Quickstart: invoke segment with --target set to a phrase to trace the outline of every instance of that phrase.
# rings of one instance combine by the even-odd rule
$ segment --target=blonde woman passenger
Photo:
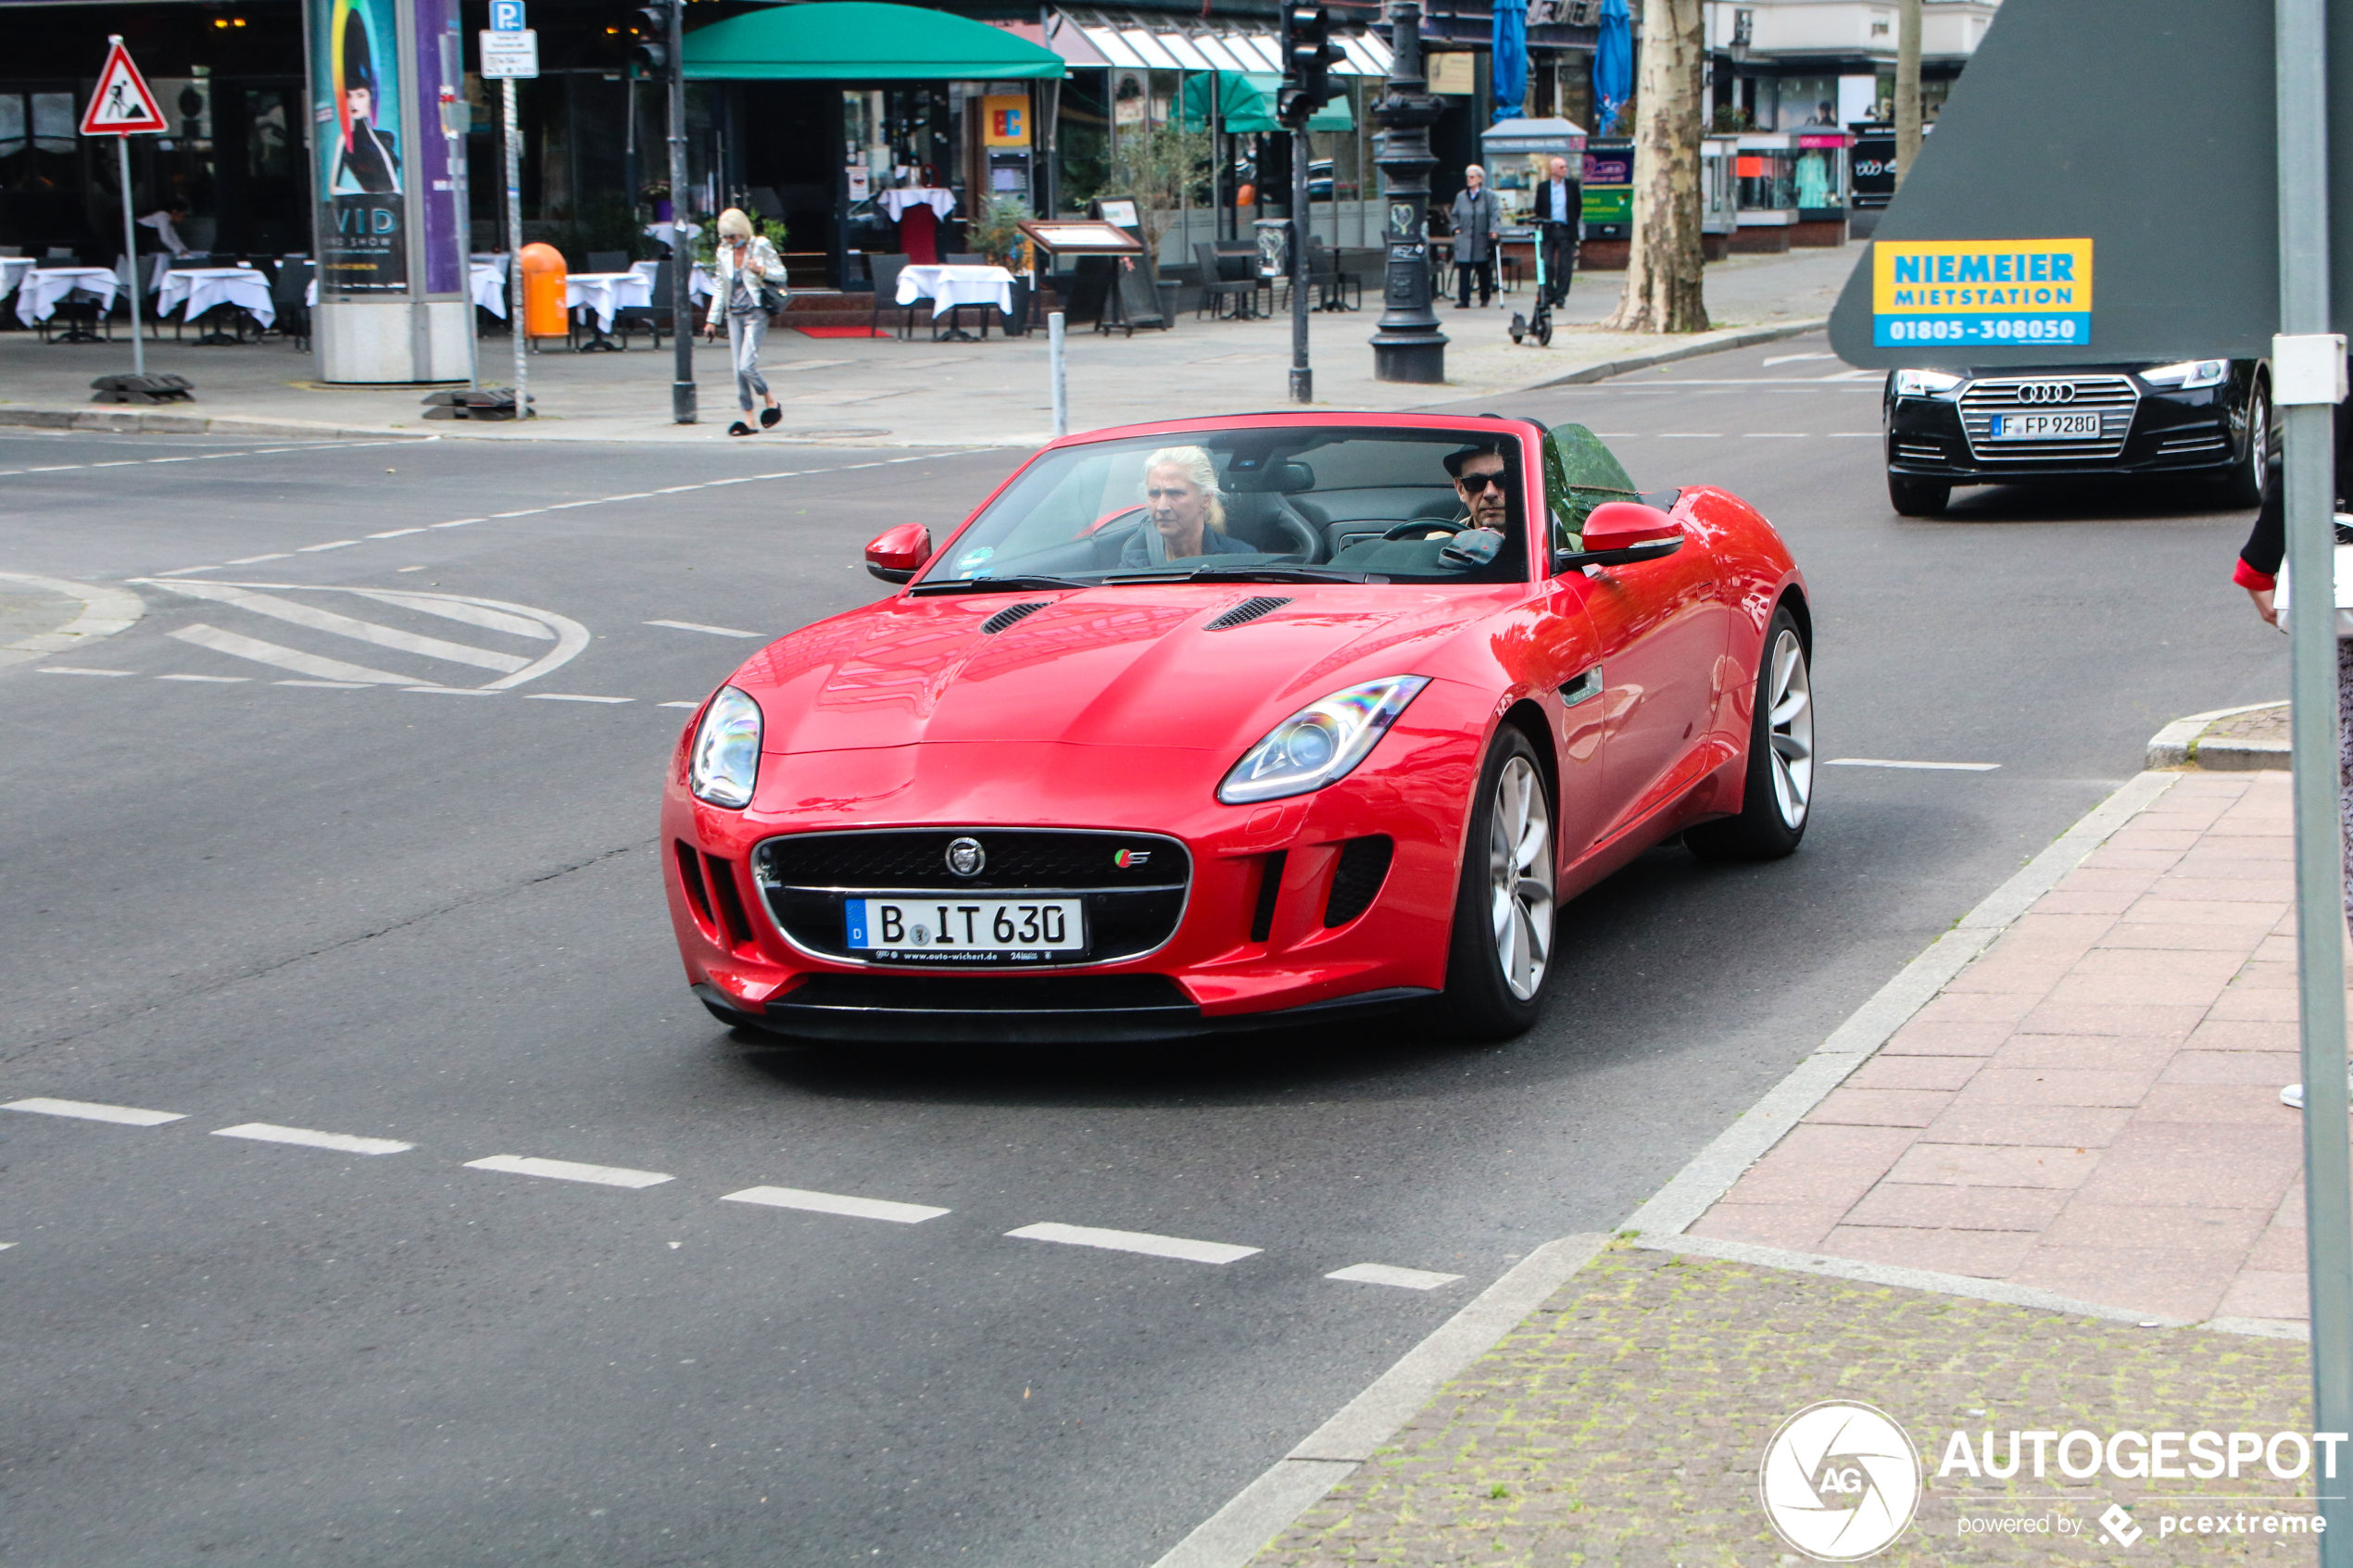
[[[748,419],[753,410],[755,392],[765,403],[758,417],[761,428],[774,428],[781,420],[781,410],[760,370],[759,358],[770,320],[769,290],[782,295],[788,273],[770,241],[755,234],[750,220],[741,209],[730,207],[717,219],[718,240],[713,266],[714,289],[704,329],[706,337],[715,337],[723,319],[727,331],[739,407],[745,416],[729,426],[730,436],[747,436],[755,433]]]
[[[1143,483],[1148,528],[1137,530],[1125,546],[1120,567],[1133,568],[1218,554],[1259,554],[1255,547],[1227,534],[1224,498],[1210,455],[1202,447],[1188,445],[1158,449],[1146,459]]]

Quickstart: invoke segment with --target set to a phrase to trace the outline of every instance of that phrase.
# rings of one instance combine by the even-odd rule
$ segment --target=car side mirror
[[[920,523],[906,523],[886,531],[865,546],[865,565],[871,575],[888,583],[905,584],[932,556],[933,548],[928,529]]]
[[[1587,517],[1581,537],[1583,548],[1574,551],[1555,550],[1553,571],[1559,572],[1581,567],[1620,565],[1663,558],[1680,549],[1686,539],[1682,526],[1667,513],[1649,506],[1631,502],[1609,502],[1595,508]]]

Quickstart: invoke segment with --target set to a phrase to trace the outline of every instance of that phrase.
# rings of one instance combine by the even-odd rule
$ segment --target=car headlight
[[[1895,372],[1894,394],[1898,396],[1940,396],[1960,386],[1965,377],[1931,370],[1900,370]]]
[[[692,794],[709,803],[739,809],[752,799],[760,760],[762,720],[760,708],[751,696],[731,686],[723,686],[705,709],[690,755],[689,780]]]
[[[1403,675],[1362,684],[1329,695],[1283,721],[1244,754],[1218,786],[1215,797],[1225,804],[1252,803],[1312,792],[1340,780],[1359,765],[1404,709],[1428,683],[1428,677]]]
[[[2177,363],[2140,372],[2140,379],[2149,386],[2171,389],[2192,390],[2218,385],[2228,380],[2230,362],[2220,358]]]

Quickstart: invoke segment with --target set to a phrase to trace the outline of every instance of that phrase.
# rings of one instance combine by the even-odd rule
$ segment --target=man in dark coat
[[[1500,238],[1502,214],[1497,196],[1484,187],[1484,169],[1475,163],[1466,169],[1466,188],[1456,195],[1450,215],[1453,237],[1453,257],[1458,282],[1458,308],[1469,308],[1473,277],[1478,280],[1481,307],[1491,306],[1494,290],[1494,253]]]
[[[1532,214],[1539,230],[1543,272],[1552,305],[1563,304],[1571,283],[1581,231],[1581,183],[1572,176],[1567,159],[1556,157],[1550,160],[1548,176],[1536,186]]]

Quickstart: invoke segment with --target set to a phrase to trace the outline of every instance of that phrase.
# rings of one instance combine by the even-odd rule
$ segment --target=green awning
[[[1066,69],[1060,56],[1011,32],[942,11],[867,0],[826,0],[824,4],[781,5],[725,19],[685,35],[683,75],[691,80],[802,80],[845,81],[1061,79]]]
[[[1276,114],[1283,78],[1272,72],[1217,72],[1190,73],[1185,78],[1182,122],[1186,130],[1200,130],[1207,123],[1213,78],[1215,82],[1221,130],[1236,133],[1277,132],[1283,129]],[[1353,130],[1353,119],[1345,96],[1333,99],[1309,118],[1308,129],[1318,132]]]

